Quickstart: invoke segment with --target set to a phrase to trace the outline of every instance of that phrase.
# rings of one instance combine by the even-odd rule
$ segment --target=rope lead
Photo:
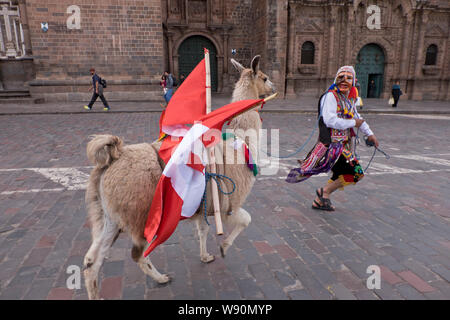
[[[206,171],[205,172],[205,190],[202,198],[204,215],[205,220],[208,225],[210,225],[207,219],[207,186],[210,179],[212,178],[216,183],[220,192],[225,195],[230,195],[235,191],[236,187],[236,185],[234,181],[229,177],[224,175],[214,173],[210,173]],[[226,192],[222,190],[219,180],[224,180],[227,179],[232,183],[233,187],[232,191],[230,192]]]

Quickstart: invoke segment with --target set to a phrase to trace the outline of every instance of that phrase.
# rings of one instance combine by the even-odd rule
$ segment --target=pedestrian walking
[[[167,70],[166,72],[165,70],[164,75],[166,79],[166,85],[167,91],[164,95],[165,100],[168,105],[173,93],[173,89],[174,83],[172,74],[170,74]]]
[[[104,96],[103,92],[104,86],[102,79],[97,75],[95,69],[91,67],[90,72],[92,76],[92,87],[89,88],[89,91],[94,90],[92,98],[89,104],[83,107],[87,110],[91,110],[93,105],[99,96],[103,103],[105,112],[110,110],[110,108],[107,101]]]
[[[165,94],[166,94],[168,90],[166,86],[167,82],[166,80],[166,76],[163,74],[161,77],[160,85],[162,88],[163,93],[163,97],[165,98]],[[167,106],[167,102],[166,104],[160,103],[160,105],[164,110]]]
[[[368,98],[373,98],[375,97],[376,85],[374,81],[375,80],[371,80],[368,87]]]
[[[180,80],[179,85],[180,87],[183,82],[184,82],[185,78],[185,76],[183,73],[180,75],[179,82]]]
[[[356,78],[356,85],[355,85],[357,92],[357,94],[356,107],[360,107],[360,110],[364,109],[363,108],[363,101],[360,95],[361,90],[360,88],[360,84]]]
[[[166,94],[167,90],[166,85],[167,81],[166,83],[166,78],[164,74],[161,77],[160,86],[161,86],[163,91],[163,95]]]
[[[357,159],[354,152],[354,143],[355,132],[353,128],[359,128],[377,148],[379,143],[369,126],[358,113],[355,105],[357,97],[355,85],[355,69],[351,66],[343,66],[338,70],[335,80],[326,93],[321,96],[318,103],[319,125],[319,136],[318,141],[303,161],[299,160],[301,167],[292,169],[287,177],[286,182],[295,183],[303,181],[314,175],[332,170],[332,176],[326,185],[316,190],[316,197],[313,202],[312,208],[321,210],[334,211],[334,207],[331,203],[330,197],[333,192],[348,185],[356,183],[362,179],[364,175],[362,168]]]
[[[403,94],[400,87],[400,83],[397,79],[394,84],[392,88],[392,95],[394,99],[394,105],[393,103],[392,107],[397,107],[398,102],[401,95]]]

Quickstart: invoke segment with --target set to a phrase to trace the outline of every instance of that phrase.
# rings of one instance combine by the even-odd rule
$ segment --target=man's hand
[[[355,127],[358,128],[363,124],[365,120],[363,119],[354,119],[355,121]]]
[[[374,136],[376,135],[371,135],[369,136],[368,136],[367,140],[374,143],[376,145],[374,146],[378,148],[379,144],[379,143],[376,137]]]

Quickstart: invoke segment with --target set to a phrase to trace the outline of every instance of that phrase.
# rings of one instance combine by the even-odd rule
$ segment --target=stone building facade
[[[108,99],[113,100],[117,99],[136,100],[156,98],[155,93],[158,87],[155,75],[161,73],[164,61],[163,36],[161,25],[161,2],[157,0],[138,1],[134,0],[89,1],[59,0],[25,0],[26,10],[36,76],[30,83],[30,89],[33,96],[43,97],[49,100],[86,100],[89,95],[86,90],[90,85],[89,69],[94,66],[99,74],[108,81]],[[48,22],[48,30],[44,31],[41,25]]]
[[[0,0],[0,91],[21,87],[30,91],[33,97],[49,100],[85,100],[89,98],[87,91],[90,84],[89,67],[95,67],[108,82],[107,100],[146,100],[161,99],[159,80],[163,70],[169,70],[177,77],[189,73],[202,57],[202,48],[207,47],[211,51],[212,90],[222,93],[230,92],[238,75],[229,61],[232,57],[247,66],[255,54],[262,55],[262,68],[270,77],[285,98],[320,95],[331,83],[339,66],[351,64],[355,66],[363,97],[369,96],[387,98],[394,80],[398,80],[407,98],[417,100],[450,100],[450,2],[446,0],[108,0],[101,1],[84,0]],[[375,85],[368,91],[371,81]]]
[[[316,95],[331,82],[339,65],[355,65],[361,87],[362,95],[367,97],[369,80],[374,80],[377,86],[375,96],[386,98],[390,95],[390,89],[395,80],[399,80],[406,97],[415,100],[429,99],[450,100],[450,80],[450,1],[421,1],[399,0],[385,1],[375,0],[333,1],[315,1],[299,0],[289,2],[287,54],[286,91],[287,96],[310,94]],[[312,43],[314,55],[313,63],[303,63],[302,46],[308,42]],[[373,4],[379,9],[379,24],[376,29],[371,25],[373,14]]]

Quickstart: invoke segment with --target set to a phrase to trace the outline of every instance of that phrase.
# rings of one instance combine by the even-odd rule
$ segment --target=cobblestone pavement
[[[311,210],[314,189],[326,183],[327,177],[319,176],[298,184],[286,184],[283,178],[296,161],[293,157],[271,162],[270,168],[280,167],[276,175],[260,175],[244,207],[252,214],[252,223],[238,238],[225,259],[220,257],[218,245],[222,239],[216,238],[213,226],[208,239],[209,252],[217,257],[211,264],[201,264],[195,226],[189,221],[181,222],[172,237],[151,254],[152,261],[159,270],[172,276],[172,282],[160,286],[144,275],[130,257],[131,240],[123,233],[110,251],[101,270],[101,297],[108,299],[416,299],[450,299],[450,199],[448,189],[450,166],[450,126],[450,116],[435,116],[366,115],[367,119],[381,143],[380,147],[392,156],[388,161],[378,152],[363,181],[336,193],[332,199],[337,209],[333,214]],[[95,114],[0,116],[0,299],[87,299],[83,281],[79,290],[71,290],[66,287],[69,265],[82,266],[83,258],[90,244],[90,232],[87,226],[84,200],[85,184],[90,168],[85,153],[88,136],[94,133],[112,133],[123,137],[126,143],[152,141],[157,137],[159,113],[99,113]],[[281,156],[291,153],[305,141],[315,124],[314,115],[265,113],[263,127],[270,129],[279,129]],[[366,272],[371,264],[381,268],[381,289],[368,289],[366,284],[370,274]],[[373,151],[360,145],[358,151],[364,169]],[[312,145],[311,141],[297,157],[302,157]]]

